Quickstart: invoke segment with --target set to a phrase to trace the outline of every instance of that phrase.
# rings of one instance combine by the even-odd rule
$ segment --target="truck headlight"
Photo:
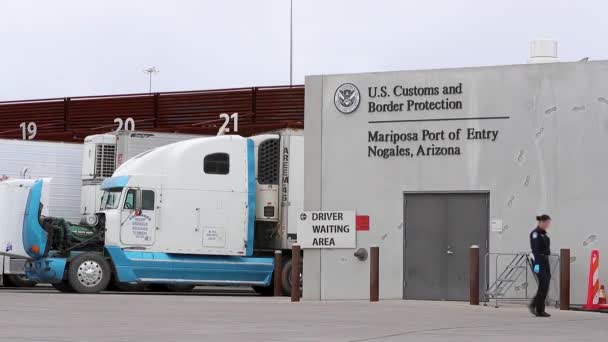
[[[96,226],[98,224],[99,220],[98,216],[96,215],[88,215],[86,218],[86,224],[92,227]]]

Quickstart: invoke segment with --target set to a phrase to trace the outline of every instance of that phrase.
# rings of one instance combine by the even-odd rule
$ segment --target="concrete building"
[[[451,69],[312,76],[305,78],[305,210],[353,210],[370,216],[370,230],[357,232],[357,248],[380,245],[380,298],[394,298],[462,300],[468,299],[468,247],[473,244],[480,245],[482,257],[490,251],[490,262],[482,262],[483,286],[491,285],[495,276],[503,271],[511,256],[504,256],[495,264],[495,253],[529,252],[528,234],[535,227],[535,215],[546,213],[554,217],[550,234],[554,254],[562,247],[571,248],[572,304],[585,301],[590,251],[594,248],[608,253],[608,195],[608,179],[605,175],[608,163],[608,61],[596,61]],[[304,253],[304,299],[367,299],[369,295],[369,260],[359,262],[352,249],[306,249]],[[521,277],[510,291],[513,298],[533,295],[536,285],[530,274],[528,283]],[[600,278],[608,276],[608,259],[600,263]],[[556,269],[552,282],[553,299],[558,288],[558,273]]]

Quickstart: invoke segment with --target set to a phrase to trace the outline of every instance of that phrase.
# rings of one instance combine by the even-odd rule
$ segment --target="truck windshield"
[[[102,210],[107,209],[114,209],[118,208],[122,191],[122,188],[112,188],[104,191],[101,202],[101,208]]]

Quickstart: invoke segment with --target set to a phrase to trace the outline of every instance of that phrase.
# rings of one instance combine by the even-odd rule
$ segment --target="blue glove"
[[[540,265],[538,264],[536,264],[533,269],[534,273],[538,274],[540,271]]]

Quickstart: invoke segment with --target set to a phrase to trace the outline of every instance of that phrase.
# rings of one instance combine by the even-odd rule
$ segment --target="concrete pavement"
[[[524,306],[498,307],[472,307],[463,302],[382,301],[376,304],[362,301],[310,302],[290,303],[287,298],[235,297],[192,295],[119,294],[82,295],[57,293],[51,290],[25,291],[12,291],[0,290],[0,341],[147,341],[363,341],[525,341],[533,339],[537,341],[601,341],[608,333],[608,314],[552,310],[553,317],[548,319],[532,317]]]

